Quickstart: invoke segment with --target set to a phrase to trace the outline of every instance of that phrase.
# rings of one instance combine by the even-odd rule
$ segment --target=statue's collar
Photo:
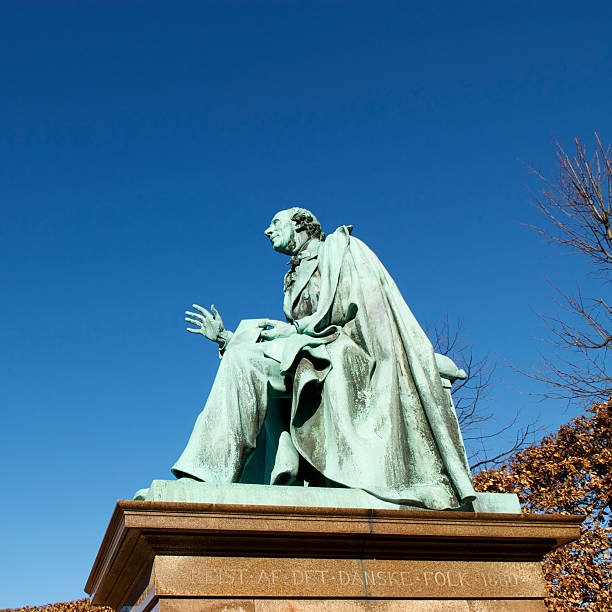
[[[294,266],[298,265],[302,260],[308,260],[316,258],[318,254],[320,246],[323,243],[317,239],[311,239],[302,245],[296,254],[291,257],[288,264]]]

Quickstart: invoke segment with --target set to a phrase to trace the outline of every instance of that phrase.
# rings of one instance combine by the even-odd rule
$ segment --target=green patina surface
[[[149,501],[177,501],[202,503],[263,505],[284,507],[291,506],[323,507],[332,508],[359,508],[382,509],[422,510],[418,507],[393,503],[373,496],[360,489],[261,485],[234,483],[227,484],[199,482],[186,478],[175,480],[154,480],[149,488],[136,493],[135,499]],[[461,507],[460,511],[520,514],[521,510],[517,494],[487,493],[477,492],[474,500]]]
[[[329,500],[354,488],[353,498],[363,494],[382,503],[432,509],[460,509],[476,500],[462,439],[450,395],[452,380],[466,376],[447,358],[436,354],[384,266],[365,244],[352,235],[352,226],[342,226],[326,238],[313,214],[303,209],[293,208],[276,213],[265,233],[275,250],[292,258],[283,285],[285,322],[260,319],[242,321],[234,333],[225,329],[217,309],[207,310],[196,304],[187,314],[188,330],[218,343],[222,361],[204,409],[198,417],[186,447],[171,471],[184,483],[174,486],[188,497],[197,480],[220,484],[239,483],[325,487]],[[257,495],[270,495],[267,488]],[[155,485],[169,492],[169,486]]]

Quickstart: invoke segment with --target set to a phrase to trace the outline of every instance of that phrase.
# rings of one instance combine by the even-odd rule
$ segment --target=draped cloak
[[[327,478],[344,486],[363,489],[384,500],[435,509],[454,509],[473,499],[475,495],[457,418],[442,385],[430,343],[382,263],[364,243],[350,235],[350,227],[343,226],[319,244],[316,256],[306,262],[294,286],[286,287],[284,308],[287,318],[295,324],[297,332],[287,337],[261,343],[252,333],[256,322],[239,326],[224,355],[205,408],[199,416],[187,446],[172,470],[177,476],[191,476],[207,481],[238,481],[262,431],[267,412],[277,398],[287,397],[288,427],[294,447],[302,458]],[[316,273],[318,295],[312,300],[313,278]],[[310,310],[298,306],[312,303]],[[251,332],[241,334],[241,327]]]

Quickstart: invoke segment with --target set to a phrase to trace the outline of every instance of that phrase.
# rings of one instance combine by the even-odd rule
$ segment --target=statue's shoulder
[[[341,255],[342,252],[349,247],[351,236],[352,226],[343,225],[337,228],[334,232],[327,235],[321,245],[319,252],[320,256],[325,256],[328,258]]]
[[[327,235],[325,239],[325,243],[347,242],[352,233],[353,229],[353,225],[342,225],[336,229],[333,233]]]
[[[323,243],[319,252],[320,258],[330,262],[335,261],[342,262],[344,255],[347,251],[354,252],[356,257],[360,259],[368,259],[372,257],[377,258],[371,250],[364,242],[352,235],[353,225],[344,225],[339,227],[332,233],[328,235]]]
[[[326,247],[329,253],[332,253],[337,256],[341,255],[345,251],[349,251],[353,253],[355,257],[361,260],[376,261],[374,262],[381,263],[377,256],[368,245],[358,238],[353,235],[353,225],[343,225],[336,229],[332,234],[328,235],[325,241]]]
[[[353,225],[343,225],[339,227],[338,227],[332,235],[332,236],[338,234],[342,234],[347,236],[352,234],[354,227]]]
[[[328,240],[336,246],[340,244],[350,247],[357,247],[355,248],[370,250],[364,242],[353,235],[354,225],[342,225],[335,230],[332,234],[328,235],[325,241],[327,244]]]

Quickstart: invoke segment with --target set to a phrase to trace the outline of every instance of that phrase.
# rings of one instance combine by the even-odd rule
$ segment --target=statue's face
[[[279,252],[290,255],[294,253],[296,244],[295,233],[295,224],[291,217],[291,212],[288,210],[284,210],[277,213],[273,218],[270,224],[264,233],[270,240],[274,249]]]

